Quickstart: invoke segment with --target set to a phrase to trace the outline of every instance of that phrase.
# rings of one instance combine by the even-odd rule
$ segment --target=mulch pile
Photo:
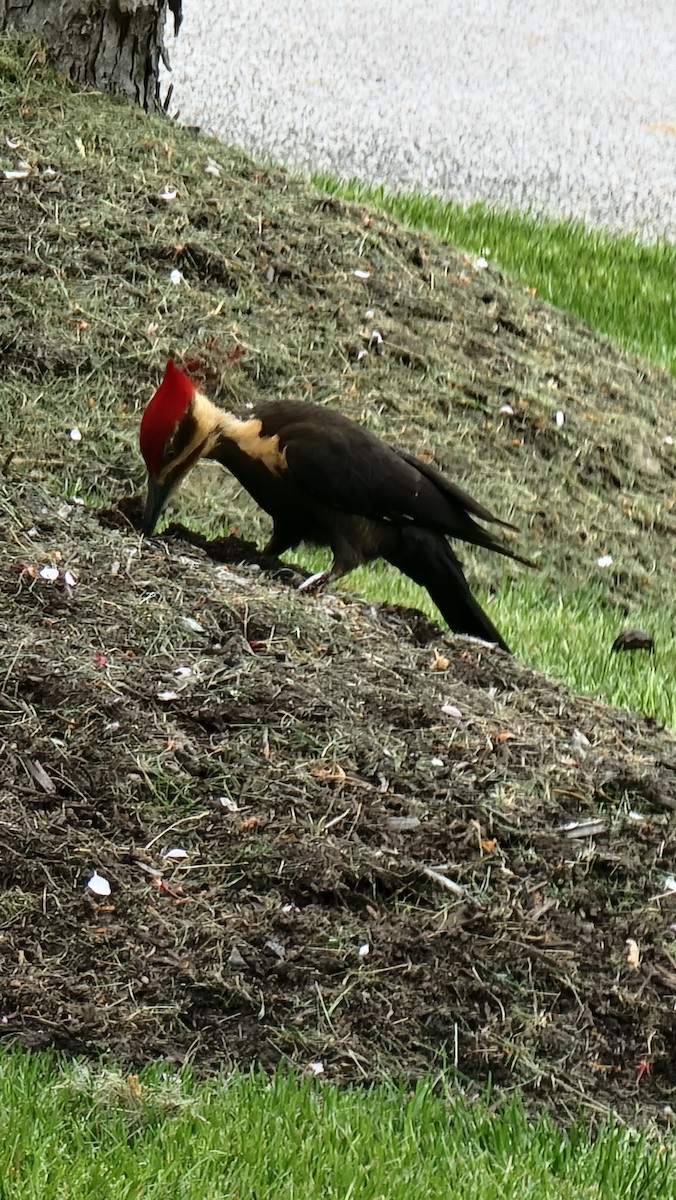
[[[135,1067],[158,1056],[207,1070],[234,1064],[291,1062],[339,1081],[370,1081],[384,1073],[412,1079],[443,1059],[473,1080],[521,1090],[528,1102],[573,1111],[580,1105],[658,1115],[676,1096],[676,756],[672,737],[647,720],[570,694],[494,649],[443,635],[413,614],[330,596],[300,597],[293,569],[266,572],[248,547],[234,543],[230,567],[179,536],[143,541],[123,513],[57,503],[35,484],[16,497],[21,516],[1,550],[0,1029],[5,1038],[87,1054],[104,1053]]]

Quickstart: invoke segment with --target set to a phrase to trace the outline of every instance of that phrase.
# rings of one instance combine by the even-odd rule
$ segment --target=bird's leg
[[[271,536],[263,550],[263,554],[278,557],[288,550],[296,547],[301,539],[292,527],[275,522],[273,526],[273,531]]]
[[[363,556],[346,535],[340,529],[334,529],[331,544],[334,557],[330,568],[316,573],[305,580],[298,586],[300,591],[316,592],[323,589],[330,583],[336,582],[351,571],[363,561]]]

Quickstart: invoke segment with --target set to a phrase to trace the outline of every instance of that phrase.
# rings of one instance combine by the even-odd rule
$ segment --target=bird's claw
[[[326,570],[323,570],[312,575],[305,579],[298,587],[298,591],[315,592],[321,590],[328,580],[330,572]]]

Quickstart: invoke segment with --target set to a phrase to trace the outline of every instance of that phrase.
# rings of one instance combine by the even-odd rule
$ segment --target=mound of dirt
[[[2,756],[0,760],[0,1031],[5,1038],[87,1054],[105,1052],[131,1065],[162,1057],[206,1070],[230,1064],[322,1063],[328,1079],[361,1081],[388,1073],[413,1079],[443,1055],[465,1075],[569,1111],[581,1104],[653,1115],[676,1095],[676,883],[676,757],[672,738],[650,722],[575,696],[478,643],[438,635],[395,612],[330,596],[311,599],[248,562],[226,567],[179,539],[143,541],[108,512],[98,519],[83,506],[60,504],[34,486],[15,495],[17,514],[0,554]]]

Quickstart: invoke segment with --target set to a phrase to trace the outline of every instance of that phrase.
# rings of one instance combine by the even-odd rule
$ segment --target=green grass
[[[391,194],[383,186],[369,187],[354,181],[343,182],[327,176],[315,176],[315,182],[324,189],[351,200],[367,203],[415,228],[474,254],[487,256],[491,263],[511,273],[557,307],[571,312],[630,351],[637,352],[676,373],[676,246],[666,243],[642,244],[629,237],[618,237],[599,231],[588,230],[581,222],[542,220],[523,213],[497,211],[482,202],[465,207],[432,196]]]
[[[638,712],[653,715],[667,725],[676,726],[676,643],[672,614],[638,606],[624,619],[603,600],[600,584],[577,590],[553,592],[546,584],[527,579],[498,593],[490,602],[490,611],[524,658],[574,690]],[[630,627],[647,628],[655,640],[656,652],[612,652],[611,647],[618,633]]]
[[[61,1066],[51,1057],[12,1052],[0,1059],[0,1109],[4,1134],[0,1146],[0,1197],[4,1200],[98,1200],[103,1197],[187,1200],[251,1197],[279,1200],[320,1197],[324,1200],[429,1200],[429,1196],[473,1200],[602,1200],[649,1200],[672,1197],[676,1162],[673,1138],[665,1145],[609,1124],[592,1140],[580,1124],[563,1133],[544,1118],[529,1126],[517,1100],[494,1115],[484,1101],[468,1104],[443,1081],[421,1083],[410,1092],[382,1084],[371,1091],[339,1090],[319,1079],[300,1082],[280,1073],[270,1081],[261,1074],[223,1076],[202,1084],[154,1067],[137,1078],[76,1064]]]

